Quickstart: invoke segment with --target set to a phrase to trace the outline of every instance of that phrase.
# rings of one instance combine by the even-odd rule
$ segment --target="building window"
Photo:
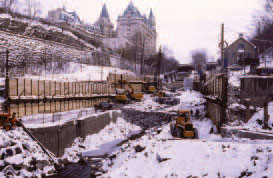
[[[239,44],[238,47],[238,52],[240,53],[244,52],[244,44]]]
[[[236,58],[236,53],[232,53],[231,56],[233,59]]]

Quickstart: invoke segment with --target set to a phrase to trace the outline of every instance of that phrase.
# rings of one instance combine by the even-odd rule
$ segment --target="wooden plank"
[[[86,83],[82,83],[82,95],[85,96],[86,94]]]
[[[32,115],[32,107],[31,103],[27,103],[25,104],[26,110],[26,115]]]
[[[25,92],[24,96],[31,96],[31,80],[29,79],[25,79],[25,87],[24,85],[25,89]]]
[[[70,102],[66,101],[64,103],[64,110],[67,111],[69,110],[69,103]]]
[[[56,96],[56,81],[51,81],[51,94],[52,96]]]
[[[65,110],[65,105],[64,101],[62,101],[60,102],[61,108],[61,112],[64,112]]]
[[[19,80],[15,79],[9,79],[9,96],[18,96],[17,89],[17,81]]]
[[[43,102],[39,102],[39,111],[37,112],[41,113],[44,113],[44,103]]]
[[[18,96],[24,96],[24,79],[20,78],[18,80]]]
[[[60,82],[56,82],[56,94],[57,96],[61,95],[61,83]]]
[[[38,96],[38,80],[32,80],[32,96]]]
[[[61,106],[60,101],[56,101],[56,110],[55,108],[56,112],[60,112],[61,111],[60,106]]]
[[[51,113],[50,106],[50,102],[45,102],[45,108],[44,113]]]
[[[39,82],[39,86],[38,91],[39,89],[38,94],[40,96],[44,96],[44,81],[43,80],[39,80],[38,84]]]
[[[38,114],[39,113],[38,110],[38,103],[32,103],[32,114]]]
[[[64,82],[64,94],[65,96],[69,95],[69,82]]]
[[[20,103],[19,106],[19,108],[18,112],[19,110],[18,117],[26,116],[25,115],[25,104],[24,103]]]
[[[80,95],[83,95],[83,83],[81,82],[79,83],[80,91]]]
[[[60,82],[60,88],[61,86],[60,93],[61,91],[60,95],[63,96],[65,95],[65,89],[64,82]]]
[[[80,95],[80,83],[78,81],[76,84],[76,95]]]
[[[50,106],[51,104],[51,111],[52,113],[56,112],[55,103],[55,101],[51,101]],[[54,83],[54,82],[53,81],[53,83]]]
[[[73,110],[73,100],[70,100],[69,103],[69,110]]]
[[[74,111],[77,107],[77,104],[76,100],[71,100],[73,101],[72,106],[73,104],[73,109]]]
[[[50,87],[50,82],[51,81],[47,80],[45,82],[45,96],[51,96],[51,87],[50,89],[51,85]]]
[[[71,82],[69,82],[69,95],[73,95],[73,83]]]

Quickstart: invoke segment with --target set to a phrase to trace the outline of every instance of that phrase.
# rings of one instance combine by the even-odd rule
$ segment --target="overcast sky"
[[[197,48],[206,48],[210,57],[211,56],[216,60],[218,57],[218,45],[220,37],[220,26],[224,21],[225,27],[225,34],[226,40],[230,43],[237,38],[239,32],[244,32],[246,37],[248,35],[251,28],[252,20],[252,16],[258,11],[262,9],[262,0],[133,0],[135,6],[139,9],[142,14],[146,14],[148,16],[150,8],[152,8],[156,19],[158,36],[157,45],[166,45],[173,51],[175,56],[179,61],[181,63],[187,63],[190,61],[191,51]],[[68,10],[75,10],[78,14],[80,18],[86,22],[93,23],[96,21],[99,16],[103,4],[106,3],[110,17],[116,27],[117,16],[123,13],[123,12],[131,0],[41,0],[43,7],[43,16],[46,16],[48,10],[65,5]]]

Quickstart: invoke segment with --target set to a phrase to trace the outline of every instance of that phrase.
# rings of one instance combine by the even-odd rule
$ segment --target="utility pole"
[[[157,90],[159,90],[160,86],[160,81],[161,67],[162,54],[161,49],[161,45],[159,50],[158,57],[158,64],[157,79]]]
[[[8,101],[9,95],[9,52],[10,54],[9,49],[7,49],[6,52],[6,74],[5,78],[6,76],[5,81],[5,97],[6,101],[5,106],[5,112],[9,112],[9,99]]]
[[[220,45],[221,50],[221,54],[222,68],[223,70],[225,68],[224,53],[224,24],[221,24],[221,47]]]

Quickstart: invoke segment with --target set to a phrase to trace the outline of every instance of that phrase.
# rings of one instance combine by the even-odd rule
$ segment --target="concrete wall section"
[[[81,120],[73,121],[68,122],[61,126],[46,127],[31,129],[30,130],[33,135],[49,150],[54,153],[58,157],[63,155],[65,148],[70,147],[73,143],[75,138],[79,137],[84,138],[89,135],[97,133],[112,122],[116,122],[117,118],[122,116],[122,113],[119,111],[108,111],[110,112],[105,112],[94,116],[90,116],[85,118]]]
[[[273,100],[273,77],[271,76],[255,76],[251,77],[247,77],[241,78],[240,98],[243,100],[248,98],[249,99],[251,100],[251,105],[262,107],[264,104],[267,98],[270,102],[271,101]]]

